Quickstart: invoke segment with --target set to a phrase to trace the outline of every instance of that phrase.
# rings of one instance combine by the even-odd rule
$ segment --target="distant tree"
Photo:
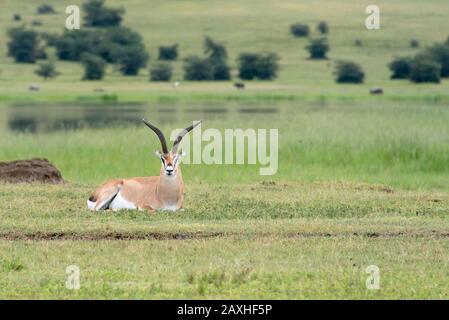
[[[51,5],[45,4],[41,4],[43,5],[38,6],[37,11],[38,14],[51,14],[56,13],[56,12]]]
[[[442,43],[444,44],[436,44],[427,49],[423,54],[428,56],[430,60],[434,61],[440,65],[441,73],[441,77],[446,78],[444,77],[449,77],[449,45]]]
[[[298,23],[290,26],[290,32],[296,37],[307,37],[309,34],[310,30],[308,25]]]
[[[356,63],[349,61],[338,61],[336,67],[336,83],[363,83],[365,75],[360,65]]]
[[[212,69],[213,80],[227,80],[231,79],[230,69],[227,64],[227,60],[228,56],[227,51],[224,45],[220,43],[215,41],[209,37],[206,36],[204,42],[204,52],[206,55]]]
[[[84,73],[83,80],[100,80],[104,77],[106,65],[106,62],[100,57],[86,52],[81,55],[81,61],[84,67]]]
[[[311,39],[309,44],[306,48],[309,52],[311,60],[312,59],[326,59],[326,55],[329,49],[328,41],[324,38],[318,38],[316,39]]]
[[[327,23],[324,21],[320,21],[322,22],[319,22],[317,26],[317,30],[322,34],[327,34],[329,32],[329,28]]]
[[[415,39],[411,39],[410,42],[410,47],[413,48],[418,48],[420,45],[419,40]]]
[[[392,73],[391,78],[392,79],[405,79],[409,78],[410,74],[411,67],[412,61],[413,59],[409,57],[398,57],[400,58],[395,58],[388,66]]]
[[[273,53],[241,53],[237,59],[239,67],[239,76],[241,79],[248,80],[258,79],[265,80],[271,80],[277,77],[277,73],[279,69],[278,62],[279,59],[277,55]]]
[[[47,44],[55,46],[56,50],[56,54],[59,59],[62,60],[79,61],[83,53],[91,53],[95,54],[98,47],[102,38],[101,36],[101,32],[96,32],[89,30],[82,29],[75,32],[69,31],[65,31],[62,35],[51,40],[50,43],[47,39]]]
[[[259,56],[257,60],[257,70],[256,77],[260,79],[261,80],[271,80],[277,77],[277,73],[279,69],[279,65],[278,64],[279,58],[276,54],[272,53],[262,53],[264,54],[259,54]]]
[[[201,58],[197,56],[190,56],[185,59],[183,68],[184,68],[184,80],[198,81],[213,80],[213,69],[209,59]]]
[[[35,56],[36,59],[39,60],[46,60],[48,58],[47,54],[45,50],[45,48],[39,48],[36,53]]]
[[[149,58],[149,56],[145,48],[142,38],[140,34],[126,27],[116,27],[108,28],[102,33],[102,37],[98,41],[95,52],[108,62],[113,63],[119,63],[124,60],[123,55],[124,52],[131,51],[140,56],[139,63],[143,68]],[[141,59],[145,60],[143,64]],[[134,47],[131,50],[130,47]]]
[[[59,37],[59,35],[51,33],[45,32],[41,32],[40,35],[45,42],[46,42],[48,46],[55,46],[57,41],[58,41]]]
[[[131,45],[129,46],[123,46],[115,50],[111,57],[114,63],[117,64],[119,69],[123,75],[138,75],[139,69],[145,67],[149,57],[143,46],[135,45]]]
[[[56,54],[60,60],[64,60],[79,61],[82,53],[86,52],[102,57],[106,62],[118,64],[121,71],[125,74],[136,74],[141,67],[144,67],[148,59],[148,55],[144,46],[141,36],[137,33],[126,27],[119,26],[102,29],[83,29],[75,32],[65,31],[60,37],[49,34],[45,34],[44,38],[47,40],[47,44],[55,46],[56,50]],[[129,57],[124,56],[129,53]]]
[[[8,55],[14,58],[16,62],[21,63],[35,63],[36,59],[36,55],[39,49],[39,34],[35,31],[31,30],[27,30],[23,27],[19,27],[17,28],[13,28],[8,31],[8,33],[10,40],[8,43]]]
[[[436,62],[430,60],[420,59],[415,58],[411,66],[410,75],[410,80],[416,83],[422,83],[426,82],[439,83],[441,76],[441,66]]]
[[[227,51],[224,45],[215,41],[209,37],[207,35],[204,40],[204,52],[208,57],[211,60],[226,60],[228,56]]]
[[[238,58],[237,60],[239,68],[239,78],[246,80],[252,80],[256,78],[257,78],[258,70],[258,64],[259,54],[255,53],[241,53]]]
[[[231,75],[229,66],[227,65],[226,61],[218,60],[209,60],[210,65],[211,65],[213,77],[213,80],[223,80],[223,81],[231,79]]]
[[[159,49],[159,54],[158,59],[161,60],[176,60],[178,56],[178,44],[175,44],[171,46],[160,46]]]
[[[59,72],[56,71],[54,63],[50,62],[44,62],[46,63],[41,63],[37,69],[35,70],[35,74],[39,76],[44,78],[45,80],[49,78],[53,78],[59,75]]]
[[[109,8],[104,5],[105,0],[89,0],[83,5],[83,9],[85,13],[84,22],[86,26],[97,27],[102,27],[117,26],[121,23],[123,16],[125,12],[124,8]]]
[[[170,64],[166,63],[158,63],[153,66],[150,70],[150,80],[153,81],[170,81],[172,76],[172,68]]]

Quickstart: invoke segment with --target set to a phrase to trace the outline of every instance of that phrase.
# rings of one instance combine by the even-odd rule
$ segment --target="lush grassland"
[[[397,191],[381,185],[338,183],[249,183],[232,187],[228,185],[190,184],[185,210],[174,214],[160,213],[153,215],[131,212],[94,214],[84,210],[84,201],[91,187],[84,185],[46,186],[2,186],[0,241],[0,296],[4,298],[217,298],[448,298],[448,228],[447,211],[449,200],[448,193]],[[65,267],[75,264],[81,268],[81,290],[72,291],[65,288]],[[367,290],[365,267],[377,264],[381,272],[381,290]],[[17,198],[17,193],[24,193],[26,197]]]
[[[144,1],[134,0],[126,2],[126,14],[124,24],[141,33],[152,58],[150,64],[157,59],[158,45],[179,43],[181,58],[175,65],[175,79],[182,79],[182,58],[192,54],[202,54],[203,35],[209,35],[226,44],[229,52],[230,62],[236,75],[235,59],[240,52],[253,51],[272,51],[279,54],[281,67],[279,79],[274,82],[256,82],[247,84],[246,92],[236,92],[229,82],[214,84],[183,83],[176,91],[168,84],[148,82],[148,72],[143,69],[139,76],[124,78],[111,68],[103,82],[81,82],[82,71],[79,64],[58,62],[57,66],[62,75],[55,80],[41,81],[33,72],[36,66],[11,64],[12,60],[6,56],[7,28],[23,24],[12,20],[13,12],[22,14],[24,22],[29,25],[35,19],[42,21],[43,25],[34,29],[43,31],[62,32],[65,19],[65,6],[69,4],[82,4],[82,0],[66,1],[49,0],[41,1],[21,1],[3,0],[0,18],[0,101],[76,101],[81,98],[100,99],[102,94],[92,92],[94,88],[103,87],[108,94],[113,94],[123,101],[156,101],[161,98],[176,100],[210,101],[235,99],[254,100],[281,99],[285,100],[354,99],[367,98],[368,87],[383,86],[386,92],[384,99],[435,100],[448,101],[448,81],[438,85],[412,85],[406,81],[390,81],[387,65],[394,56],[414,54],[419,50],[410,48],[409,43],[412,38],[418,39],[422,47],[445,40],[449,34],[447,23],[448,2],[444,0],[421,1],[413,0],[379,1],[375,3],[381,8],[381,29],[372,31],[365,28],[364,23],[366,16],[364,11],[369,2],[331,1],[300,2],[291,0],[280,1],[262,0],[257,2],[236,0],[222,1],[197,1],[185,0],[173,2],[161,0]],[[305,39],[295,39],[288,33],[291,23],[302,22],[310,24],[313,36],[318,36],[314,26],[321,20],[328,21],[330,28],[329,41],[331,46],[330,61],[309,61],[305,46],[309,42]],[[363,65],[367,75],[366,84],[343,86],[334,84],[332,73],[335,61],[341,59],[351,59]],[[37,16],[35,10],[39,3],[50,3],[58,10],[58,15]],[[29,83],[37,83],[43,88],[39,93],[26,92]],[[108,4],[119,6],[123,2],[116,0],[108,0]],[[363,47],[354,46],[355,38],[363,41]]]
[[[148,105],[139,109],[135,106],[128,107],[137,121],[144,115],[155,123],[162,124],[161,128],[168,134],[171,130],[185,126],[194,119],[204,119],[202,130],[209,128],[274,128],[279,130],[279,166],[277,174],[267,178],[280,181],[308,181],[344,180],[387,184],[400,188],[449,190],[449,109],[441,104],[424,105],[420,103],[348,102],[344,103],[289,103],[270,105],[243,105],[238,103],[219,105]],[[35,157],[46,157],[57,166],[68,181],[80,183],[98,183],[111,177],[151,175],[158,172],[159,162],[153,153],[159,146],[155,135],[145,127],[123,127],[111,129],[88,129],[77,131],[52,131],[33,134],[19,134],[8,130],[8,121],[14,118],[21,107],[12,107],[5,110],[0,128],[3,138],[0,142],[0,159],[7,160]],[[185,180],[197,183],[201,181],[212,183],[219,181],[233,183],[267,179],[258,175],[259,165],[183,165]],[[36,106],[27,109],[22,114],[38,119],[56,126],[70,115],[71,109]],[[105,109],[104,117],[114,113],[115,108],[124,110],[118,106]],[[238,110],[271,110],[270,113],[239,112]],[[174,108],[174,112],[167,113],[159,110]],[[74,118],[83,116],[75,113]]]
[[[141,33],[154,63],[159,45],[179,43],[181,57],[201,53],[204,34],[227,44],[234,75],[238,53],[246,51],[275,51],[281,58],[280,78],[272,82],[247,82],[245,91],[234,90],[231,82],[205,83],[184,82],[176,89],[169,84],[148,82],[148,72],[143,69],[138,77],[121,77],[111,66],[103,82],[80,81],[83,72],[78,64],[57,62],[60,77],[44,82],[33,73],[36,65],[16,65],[6,56],[7,28],[22,24],[12,21],[12,15],[19,12],[28,26],[35,18],[44,24],[35,30],[62,32],[65,6],[83,1],[22,1],[2,0],[0,10],[0,161],[37,157],[47,158],[59,168],[68,183],[53,186],[0,184],[0,298],[448,298],[449,276],[449,81],[436,85],[415,85],[405,81],[391,81],[386,65],[394,56],[417,53],[409,45],[410,38],[418,38],[423,47],[447,38],[448,0],[421,1],[417,0],[377,1],[381,9],[381,31],[368,31],[364,26],[366,1],[309,1],[234,0],[222,1],[107,0],[108,5],[126,5],[125,24]],[[152,154],[159,146],[155,137],[146,127],[123,126],[61,130],[66,122],[102,118],[148,118],[167,132],[203,118],[203,128],[279,128],[279,167],[276,176],[258,176],[258,165],[182,165],[187,189],[185,209],[177,213],[107,212],[95,215],[84,208],[89,192],[105,179],[156,174],[160,163]],[[320,19],[329,22],[330,60],[308,61],[305,49],[308,40],[293,38],[287,30],[292,22],[308,22],[313,29]],[[361,63],[368,76],[364,85],[336,85],[331,71],[337,59],[349,59]],[[66,267],[73,264],[81,268],[81,290],[75,291],[65,289]],[[367,265],[378,265],[381,273],[380,290],[366,290]],[[36,132],[22,133],[12,130],[14,120],[31,120],[36,122]],[[53,4],[59,14],[37,17],[34,9],[41,3]],[[384,96],[369,96],[369,87],[384,87]],[[175,62],[175,79],[182,79],[182,60]],[[30,83],[40,84],[41,92],[27,92]],[[363,47],[354,46],[354,39],[362,39]]]

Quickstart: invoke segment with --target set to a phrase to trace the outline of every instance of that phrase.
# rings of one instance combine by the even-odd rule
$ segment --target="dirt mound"
[[[59,170],[46,159],[32,159],[30,160],[21,160],[9,162],[0,162],[0,181],[12,183],[30,183],[34,182],[47,183],[60,183],[64,181]]]

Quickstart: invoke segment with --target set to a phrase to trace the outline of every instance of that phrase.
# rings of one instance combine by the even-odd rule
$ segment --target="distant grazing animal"
[[[104,92],[106,91],[102,88],[94,88],[94,92]]]
[[[173,83],[173,87],[175,87],[175,88],[180,86],[180,81],[176,81]]]
[[[40,89],[41,88],[37,85],[34,84],[30,85],[29,84],[28,90],[31,91],[39,91]]]
[[[240,90],[246,89],[245,88],[245,84],[241,82],[236,82],[238,83],[234,83],[234,87],[235,87]]]
[[[370,94],[375,95],[379,95],[383,94],[383,89],[381,88],[371,88],[370,90]]]
[[[182,207],[184,194],[183,181],[181,173],[180,164],[182,152],[178,152],[178,147],[183,137],[202,122],[196,122],[179,133],[175,140],[171,151],[168,150],[165,137],[161,130],[149,123],[144,118],[143,121],[149,128],[155,132],[160,141],[162,149],[162,153],[157,150],[156,154],[160,159],[162,163],[159,176],[145,177],[140,177],[125,179],[118,179],[110,180],[95,190],[90,197],[87,202],[88,209],[95,211],[109,209],[113,210],[130,209],[147,210],[151,212],[158,210],[165,210],[176,211]]]

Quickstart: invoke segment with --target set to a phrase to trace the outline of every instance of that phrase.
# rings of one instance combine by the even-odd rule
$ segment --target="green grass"
[[[169,83],[149,83],[146,69],[136,77],[122,77],[110,66],[104,81],[81,81],[82,71],[80,64],[56,61],[60,77],[44,82],[33,73],[37,65],[15,64],[6,54],[7,28],[23,24],[11,21],[13,13],[20,13],[27,25],[36,18],[44,24],[34,30],[62,32],[65,6],[83,1],[22,1],[2,0],[0,20],[0,161],[39,157],[47,158],[60,169],[67,183],[60,185],[0,185],[0,298],[74,299],[133,298],[317,299],[448,299],[449,229],[449,82],[422,85],[390,80],[387,64],[393,57],[414,54],[420,49],[410,49],[409,40],[416,37],[424,47],[447,39],[447,0],[404,0],[375,2],[381,9],[381,30],[369,31],[364,26],[364,9],[369,3],[319,0],[314,2],[260,0],[196,1],[133,0],[129,1],[107,0],[108,5],[126,7],[125,25],[141,33],[154,63],[158,46],[179,43],[181,59],[174,63],[175,80],[182,78],[182,57],[201,53],[204,34],[226,44],[234,77],[237,73],[235,59],[242,51],[274,51],[281,57],[279,78],[272,82],[247,82],[245,91],[237,91],[230,82],[184,82],[176,89]],[[204,119],[203,128],[279,128],[279,169],[275,176],[259,177],[258,166],[183,165],[186,193],[185,210],[174,213],[159,212],[153,215],[135,211],[92,213],[85,209],[86,199],[93,188],[106,179],[157,174],[160,163],[153,153],[159,146],[153,133],[144,127],[118,126],[111,128],[57,131],[65,121],[116,116],[148,117],[167,133],[196,119]],[[298,22],[308,23],[316,36],[315,25],[322,20],[329,22],[330,60],[314,61],[307,59],[306,40],[291,37],[288,25]],[[348,59],[362,64],[367,79],[363,85],[335,85],[332,73],[336,60]],[[66,290],[66,266],[77,265],[81,271],[81,290]],[[367,265],[377,265],[381,271],[380,290],[366,290]],[[10,131],[13,120],[36,119],[37,132],[33,134]],[[34,12],[40,3],[52,4],[59,14],[38,17]],[[385,95],[369,96],[370,87],[383,87]],[[28,92],[27,87],[34,82],[42,88],[39,92]],[[363,47],[355,47],[354,39],[362,39]],[[240,112],[244,109],[258,109],[258,113]],[[260,110],[273,108],[275,112],[264,113]]]
[[[94,214],[84,209],[84,202],[92,186],[80,185],[47,186],[37,185],[1,185],[0,270],[0,298],[279,298],[374,298],[447,298],[448,234],[448,219],[449,195],[445,193],[394,190],[381,185],[338,183],[252,183],[232,187],[228,185],[188,184],[185,210],[174,214],[162,213],[151,215],[131,211],[127,212]],[[65,288],[65,267],[76,264],[81,270],[81,289],[75,292]],[[381,290],[367,290],[365,267],[375,264],[381,269]],[[18,192],[28,195],[19,199]]]
[[[348,102],[344,103],[294,103],[243,105],[238,103],[213,105],[158,105],[118,107],[123,111],[127,109],[138,110],[131,114],[137,120],[144,115],[156,123],[168,134],[171,130],[185,126],[194,119],[204,119],[202,129],[215,128],[222,130],[226,128],[274,128],[279,130],[279,167],[276,175],[267,178],[271,180],[308,181],[344,180],[387,184],[396,187],[415,189],[419,188],[449,190],[449,109],[443,104],[399,103]],[[86,129],[78,131],[55,131],[45,132],[45,123],[56,127],[65,119],[77,118],[87,114],[82,107],[74,110],[65,107],[35,105],[20,113],[24,117],[35,117],[43,132],[31,135],[14,133],[8,130],[8,122],[16,116],[21,107],[6,108],[0,119],[0,130],[4,138],[0,142],[0,159],[9,160],[36,157],[46,157],[57,166],[67,181],[97,183],[113,177],[126,177],[157,174],[160,164],[152,152],[160,148],[156,136],[145,127],[119,127],[112,129]],[[197,183],[201,181],[208,182],[225,181],[230,183],[267,180],[258,174],[259,165],[183,165],[185,180]],[[239,113],[238,109],[273,109],[279,111],[274,113]],[[203,109],[227,111],[218,113],[205,113]],[[173,113],[160,112],[164,109],[176,108]],[[96,111],[100,117],[104,117],[99,106]],[[105,109],[109,113],[115,112],[111,108]],[[167,119],[174,123],[163,124]]]

